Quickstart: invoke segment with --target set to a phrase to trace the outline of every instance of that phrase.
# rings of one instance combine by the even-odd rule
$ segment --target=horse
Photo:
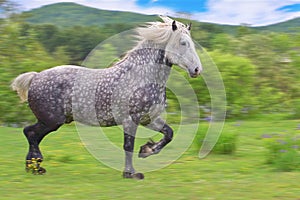
[[[165,16],[159,16],[163,21],[150,22],[142,26],[135,28],[136,35],[138,39],[136,45],[119,61],[115,63],[110,67],[103,69],[92,69],[80,66],[68,65],[58,66],[39,72],[29,72],[21,74],[14,79],[11,85],[12,89],[17,92],[21,100],[27,103],[38,121],[34,124],[26,127],[22,130],[29,144],[29,149],[26,159],[26,170],[36,174],[46,174],[46,169],[40,166],[44,158],[38,146],[45,136],[51,132],[55,131],[62,125],[76,121],[84,124],[103,127],[122,125],[124,136],[123,148],[125,153],[125,166],[123,172],[123,178],[145,179],[143,173],[136,172],[132,161],[136,131],[138,126],[141,125],[163,134],[162,139],[157,142],[150,141],[140,147],[138,157],[143,158],[159,153],[173,138],[173,130],[160,115],[164,110],[166,102],[166,83],[173,65],[177,65],[187,71],[192,78],[196,78],[202,70],[202,65],[190,33],[191,24],[187,25]]]

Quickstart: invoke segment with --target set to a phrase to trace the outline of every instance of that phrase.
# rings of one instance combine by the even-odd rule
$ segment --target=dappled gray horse
[[[24,133],[29,143],[29,150],[26,160],[26,169],[36,174],[42,174],[47,171],[40,166],[43,158],[38,145],[47,134],[58,129],[62,124],[74,121],[89,125],[99,125],[104,127],[118,125],[123,125],[124,135],[125,167],[122,177],[144,179],[144,174],[136,173],[132,163],[132,158],[136,131],[139,124],[156,131],[161,132],[164,136],[160,141],[147,143],[140,148],[139,157],[143,158],[160,152],[162,148],[172,140],[173,131],[160,116],[165,107],[165,96],[166,84],[172,65],[176,64],[188,71],[191,77],[197,77],[202,69],[201,64],[190,35],[190,27],[166,17],[161,17],[164,22],[153,22],[145,26],[136,29],[139,41],[135,47],[126,54],[123,59],[109,68],[103,69],[92,69],[76,66],[60,66],[39,72],[30,72],[19,75],[12,83],[12,88],[17,91],[22,101],[28,101],[30,107],[37,119],[37,123],[24,128]]]

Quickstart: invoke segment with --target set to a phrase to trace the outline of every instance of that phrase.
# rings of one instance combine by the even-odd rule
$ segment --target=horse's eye
[[[186,41],[182,41],[181,40],[180,45],[185,46],[187,46],[187,42]]]
[[[181,46],[184,46],[189,47],[190,46],[189,42],[185,40],[181,40],[180,43]]]

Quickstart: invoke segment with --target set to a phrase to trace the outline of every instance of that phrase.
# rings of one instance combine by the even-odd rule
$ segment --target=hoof
[[[140,150],[138,156],[138,157],[143,158],[145,158],[153,154],[153,151],[147,144],[142,146],[141,145]]]
[[[33,174],[38,175],[42,175],[46,173],[46,169],[42,167],[39,167],[39,169],[34,171]]]
[[[142,173],[135,173],[127,172],[123,172],[123,178],[130,178],[139,180],[143,180],[144,178],[144,174]]]
[[[39,158],[35,159],[37,158],[32,158],[31,160],[27,160],[26,163],[26,172],[32,172],[32,174],[39,175],[45,174],[46,173],[46,169],[42,167],[40,167],[42,161],[43,160]]]
[[[151,140],[144,145],[140,147],[140,149],[138,157],[143,158],[145,158],[156,153],[157,153],[159,152],[155,152],[153,148],[153,147],[155,144],[155,142]]]

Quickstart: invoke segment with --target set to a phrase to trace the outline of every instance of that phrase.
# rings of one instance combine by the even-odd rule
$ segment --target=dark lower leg
[[[34,174],[41,174],[46,172],[45,168],[40,167],[42,160],[43,162],[43,157],[39,148],[39,145],[43,138],[50,132],[55,130],[60,126],[53,126],[49,127],[39,122],[34,125],[24,128],[24,134],[26,137],[28,141],[29,145],[29,151],[26,157],[26,169],[27,171],[31,171],[31,169]]]
[[[156,126],[148,126],[153,130],[155,130],[160,132],[164,134],[164,136],[160,141],[155,143],[156,142],[151,141],[140,147],[139,157],[145,158],[151,155],[159,153],[172,139],[173,137],[173,131],[167,124],[163,124],[162,128],[159,130],[157,130]]]
[[[137,128],[137,124],[133,122],[129,119],[129,120],[123,122],[124,134],[124,143],[123,147],[125,152],[125,168],[123,173],[123,177],[126,178],[144,179],[144,175],[141,173],[136,173],[135,170],[133,166],[133,160],[132,160],[134,149],[135,136]]]
[[[124,172],[133,173],[131,174],[135,173],[135,171],[133,167],[132,161],[133,153],[134,143],[135,137],[130,135],[131,134],[124,133],[124,143],[125,159],[125,167]]]
[[[36,124],[31,126],[26,127],[23,132],[27,139],[29,144],[29,151],[26,158],[27,160],[31,160],[32,158],[37,159],[37,158],[41,159],[43,158],[39,148],[39,143],[41,139],[39,139],[40,135],[39,135],[42,129],[42,125],[39,123]]]
[[[172,140],[173,136],[173,132],[171,128],[167,125],[165,124],[161,131],[160,132],[164,134],[164,137],[158,142],[153,144],[153,146],[151,147],[154,153],[157,153]]]

